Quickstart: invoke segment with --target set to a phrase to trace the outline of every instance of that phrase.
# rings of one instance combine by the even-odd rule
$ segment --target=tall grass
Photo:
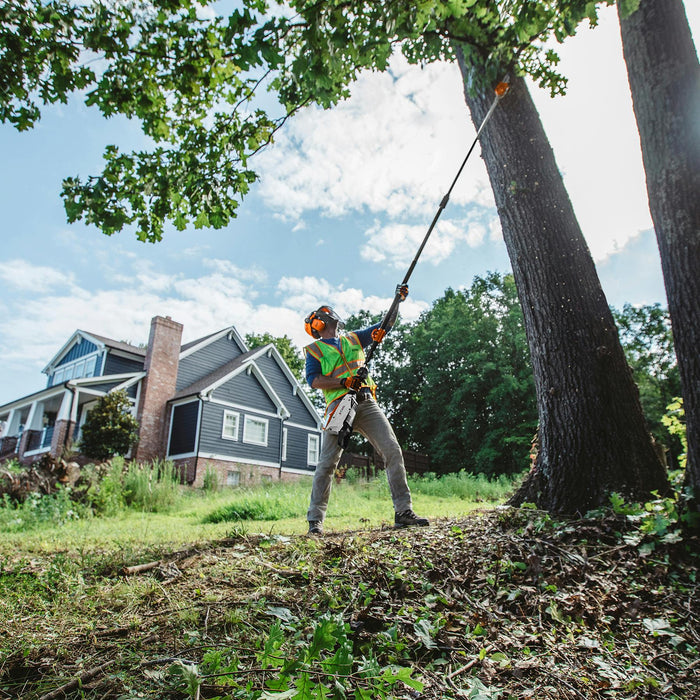
[[[311,484],[309,477],[293,482],[276,481],[249,487],[196,489],[180,485],[177,472],[170,463],[127,464],[119,457],[107,464],[84,467],[81,479],[72,490],[65,488],[50,496],[34,495],[21,504],[0,500],[0,530],[13,538],[13,546],[30,545],[39,548],[64,546],[71,539],[87,548],[102,544],[119,547],[191,542],[227,536],[232,523],[241,528],[291,534],[305,531]],[[461,473],[438,476],[408,477],[416,511],[432,519],[462,516],[485,502],[503,502],[514,488],[514,481],[504,476],[490,481],[486,476]],[[386,477],[382,473],[369,481],[349,472],[349,477],[333,484],[326,522],[328,531],[345,531],[393,524],[393,509]]]
[[[483,474],[473,474],[463,470],[457,473],[444,474],[439,476],[433,473],[428,473],[421,477],[409,478],[409,484],[413,493],[417,493],[444,498],[456,498],[473,502],[492,502],[505,500],[514,489],[521,476],[511,477],[504,474],[492,479]]]
[[[264,487],[256,487],[248,489],[238,489],[231,494],[231,502],[214,510],[205,517],[203,523],[215,523],[248,520],[255,521],[273,521],[304,516],[308,505],[308,491],[300,489],[298,484],[278,483],[268,484]]]

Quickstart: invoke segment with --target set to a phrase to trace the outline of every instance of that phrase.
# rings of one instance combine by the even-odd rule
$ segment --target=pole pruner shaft
[[[386,332],[388,329],[402,299],[400,288],[408,283],[420,256],[442,212],[448,203],[450,195],[477,143],[482,132],[492,115],[498,103],[509,90],[509,82],[503,81],[496,86],[494,100],[477,131],[476,135],[461,165],[448,190],[442,200],[414,258],[397,290],[396,294],[389,309],[382,319],[379,330]],[[353,427],[357,404],[355,393],[351,391],[343,399],[346,403],[344,407],[343,417],[338,416],[342,424],[338,433],[338,443],[343,449],[347,447]],[[380,341],[373,340],[365,354],[365,365],[358,370],[357,374],[361,379],[365,379],[369,373],[368,366]],[[340,406],[336,411],[340,412]]]
[[[473,141],[447,192],[442,199],[431,223],[402,281],[399,286],[407,285],[409,280],[441,214],[446,207],[453,189],[457,182],[478,141],[481,134],[500,101],[507,93],[510,87],[509,83],[504,80],[498,84],[494,90],[495,97],[477,132]],[[398,290],[389,309],[383,318],[379,329],[387,331],[390,320],[396,311],[401,300],[401,296]],[[373,340],[365,354],[365,376],[368,372],[367,367],[379,343]]]

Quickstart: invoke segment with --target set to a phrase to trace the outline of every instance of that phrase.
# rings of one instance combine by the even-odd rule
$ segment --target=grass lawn
[[[0,555],[12,559],[24,556],[49,555],[57,552],[81,554],[96,553],[129,559],[139,559],[154,552],[171,550],[253,533],[290,535],[306,533],[306,513],[311,486],[309,478],[292,483],[274,483],[255,488],[226,489],[209,492],[182,487],[174,503],[159,512],[144,512],[133,508],[123,509],[111,516],[91,516],[75,519],[60,512],[36,519],[31,527],[25,513],[0,509],[0,516],[5,533],[0,544]],[[431,519],[460,517],[488,503],[492,505],[502,502],[511,487],[508,481],[491,482],[484,478],[463,474],[451,476],[447,481],[440,479],[410,479],[415,511]],[[334,484],[325,525],[327,532],[374,530],[393,526],[393,510],[386,480],[383,476],[370,482],[342,482]],[[206,522],[214,512],[227,519],[217,522]],[[230,510],[240,515],[231,517]]]

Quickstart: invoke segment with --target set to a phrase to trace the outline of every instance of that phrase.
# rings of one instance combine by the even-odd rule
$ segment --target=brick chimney
[[[166,449],[165,442],[167,437],[165,434],[167,401],[172,398],[175,393],[183,326],[168,317],[155,316],[152,321],[144,368],[147,374],[142,383],[137,414],[137,418],[140,424],[139,439],[135,454],[136,461],[148,461],[165,456]]]

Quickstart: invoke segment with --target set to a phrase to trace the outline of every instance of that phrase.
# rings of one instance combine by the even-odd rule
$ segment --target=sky
[[[46,110],[36,129],[20,134],[5,124],[0,129],[0,405],[45,388],[42,370],[77,328],[134,344],[146,343],[153,315],[170,316],[184,325],[183,343],[232,325],[241,333],[287,334],[299,348],[311,340],[303,331],[303,317],[322,303],[331,303],[343,316],[366,308],[375,313],[386,310],[475,135],[456,65],[410,66],[397,57],[388,73],[363,75],[352,89],[352,97],[331,111],[308,109],[287,123],[274,144],[252,163],[260,176],[232,223],[223,230],[166,230],[162,243],[140,243],[131,230],[109,237],[81,223],[67,225],[60,194],[63,177],[99,173],[105,145],[115,143],[124,149],[144,144],[138,123],[119,118],[106,120],[78,100]],[[556,98],[530,86],[610,305],[666,303],[659,259],[648,207],[641,156],[614,8],[604,8],[596,30],[584,26],[560,48],[561,70],[569,79],[568,95]],[[401,308],[404,320],[414,320],[449,288],[468,288],[476,275],[511,271],[484,165],[476,148],[410,280],[410,296]],[[700,28],[700,3],[685,1],[686,11],[697,47]]]

